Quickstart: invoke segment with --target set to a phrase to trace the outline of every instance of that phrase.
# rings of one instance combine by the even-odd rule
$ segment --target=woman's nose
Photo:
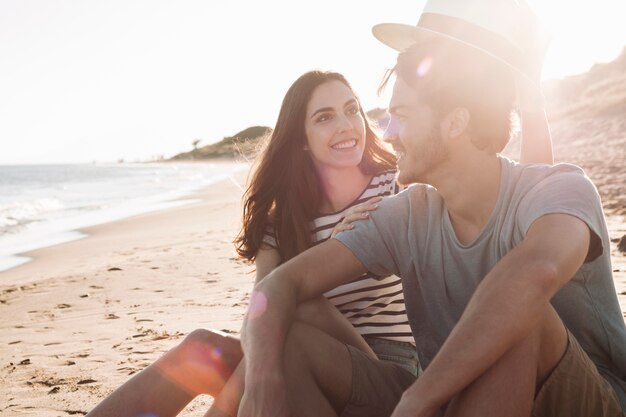
[[[341,132],[348,130],[350,130],[354,128],[352,121],[348,116],[344,115],[343,115],[338,116],[337,124],[338,122],[337,129],[340,133]]]

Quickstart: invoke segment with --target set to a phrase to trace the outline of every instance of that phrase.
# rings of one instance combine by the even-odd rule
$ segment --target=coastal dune
[[[248,173],[242,172],[190,197],[190,204],[138,216],[82,230],[89,236],[83,239],[27,253],[34,261],[0,274],[0,414],[8,416],[34,415],[43,416],[84,415],[103,398],[131,376],[151,363],[195,328],[212,328],[234,333],[239,331],[254,278],[253,267],[237,259],[232,242],[240,226],[242,188]],[[625,218],[618,216],[607,217],[610,234],[614,241],[611,248],[615,280],[622,310],[626,312],[626,258],[616,250],[617,239],[626,233]],[[213,400],[207,396],[199,396],[183,411],[182,416],[201,416]]]

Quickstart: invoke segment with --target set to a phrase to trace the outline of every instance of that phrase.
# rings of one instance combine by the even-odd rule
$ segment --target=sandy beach
[[[8,416],[34,415],[41,416],[83,415],[110,392],[176,344],[189,332],[199,327],[220,329],[230,332],[239,332],[253,278],[252,267],[237,259],[232,242],[239,228],[241,190],[247,174],[243,172],[191,197],[194,201],[187,205],[86,229],[87,238],[28,253],[34,261],[0,274],[0,414]],[[626,256],[618,253],[615,240],[612,247],[614,276],[622,310],[626,312]],[[613,216],[607,218],[611,239],[616,240],[626,233],[626,218]],[[184,410],[183,416],[201,416],[212,401],[209,397],[199,397]]]
[[[220,329],[230,332],[239,331],[253,277],[252,268],[237,259],[232,241],[239,228],[241,190],[247,174],[243,172],[189,198],[195,202],[184,206],[134,217],[84,230],[89,236],[83,239],[27,253],[34,261],[0,274],[0,288],[0,414],[10,416],[32,415],[45,416],[83,415],[108,393],[173,346],[189,332],[199,327]],[[188,407],[182,415],[201,415],[212,399],[200,397]]]

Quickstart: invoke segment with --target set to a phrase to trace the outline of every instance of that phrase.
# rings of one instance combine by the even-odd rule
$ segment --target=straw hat
[[[404,51],[414,44],[427,42],[437,39],[446,39],[461,43],[483,52],[510,67],[517,76],[519,89],[524,90],[526,95],[536,95],[528,99],[543,101],[539,83],[539,75],[543,61],[543,56],[549,41],[549,36],[540,23],[538,18],[524,0],[427,0],[418,23],[414,26],[395,23],[383,23],[374,26],[372,30],[375,37],[383,43],[400,52]]]

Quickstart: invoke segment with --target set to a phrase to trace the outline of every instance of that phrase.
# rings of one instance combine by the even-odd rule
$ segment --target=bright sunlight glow
[[[361,97],[365,110],[385,106],[389,97],[377,97],[376,88],[386,68],[394,65],[395,53],[372,38],[371,26],[383,22],[416,23],[425,0],[413,2],[394,0],[383,2],[356,0],[302,2],[239,0],[224,2],[197,0],[178,1],[168,0],[3,0],[0,4],[0,146],[0,164],[147,160],[189,150],[194,139],[201,139],[200,147],[254,125],[273,125],[285,90],[302,73],[313,68],[332,69],[345,74]],[[595,63],[615,59],[626,43],[623,2],[604,0],[577,2],[561,0],[529,0],[553,34],[543,74],[544,80],[584,72]]]

